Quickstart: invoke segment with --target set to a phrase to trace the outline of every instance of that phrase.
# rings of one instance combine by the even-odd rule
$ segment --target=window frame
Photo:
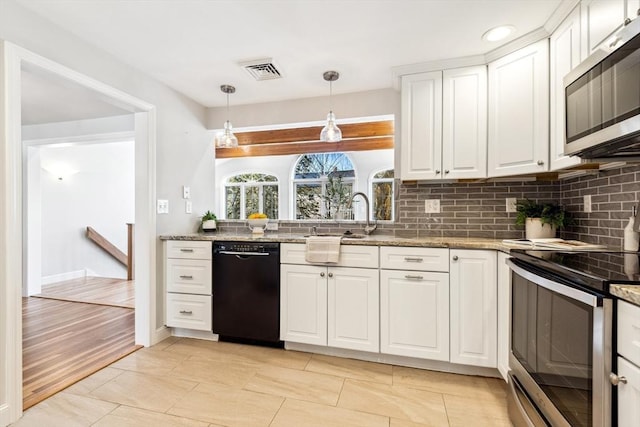
[[[270,218],[278,221],[281,215],[280,208],[280,198],[281,190],[280,181],[277,175],[269,172],[254,172],[247,172],[237,173],[226,178],[222,189],[222,193],[223,210],[225,219],[236,220],[242,220],[247,219],[246,192],[247,188],[258,187],[258,212],[264,212],[264,186],[275,186],[277,190],[277,218]],[[240,207],[239,218],[228,218],[226,206],[227,202],[227,190],[230,186],[239,188],[240,194]],[[245,175],[259,175],[274,177],[276,181],[255,181],[229,182],[231,179]]]

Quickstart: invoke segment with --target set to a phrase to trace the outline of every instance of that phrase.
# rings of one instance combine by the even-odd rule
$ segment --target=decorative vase
[[[216,220],[206,220],[202,222],[202,230],[206,232],[209,231],[215,231],[216,229]]]
[[[527,218],[525,226],[525,239],[554,238],[557,230],[555,225],[549,224],[542,224],[541,219],[539,218]]]

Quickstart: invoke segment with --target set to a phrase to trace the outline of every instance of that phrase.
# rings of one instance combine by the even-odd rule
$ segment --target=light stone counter
[[[610,285],[610,292],[614,295],[621,299],[636,305],[640,305],[640,286],[636,285]]]
[[[402,238],[393,236],[372,234],[363,238],[343,238],[341,243],[349,245],[399,246],[420,247],[437,247],[457,249],[485,249],[502,251],[507,253],[512,249],[521,248],[527,250],[527,246],[504,245],[500,239],[476,238],[442,237]],[[268,233],[258,237],[248,234],[226,233],[203,233],[172,235],[162,235],[158,237],[162,240],[192,240],[215,241],[227,240],[240,241],[267,242],[294,243],[305,243],[306,237],[300,234]]]

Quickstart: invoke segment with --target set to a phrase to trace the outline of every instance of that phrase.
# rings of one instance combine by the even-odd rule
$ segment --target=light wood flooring
[[[135,345],[134,336],[135,323],[133,309],[101,304],[120,303],[126,300],[122,295],[122,288],[118,294],[107,290],[104,300],[95,292],[82,290],[78,292],[84,300],[92,299],[98,302],[93,304],[46,298],[23,298],[23,407],[28,408],[139,348]]]
[[[62,300],[114,306],[131,308],[135,308],[135,296],[134,282],[121,279],[101,277],[85,277],[44,285],[42,287],[41,293],[33,296]]]
[[[507,413],[505,383],[499,379],[459,375],[276,349],[172,337],[152,347],[139,350],[26,411],[16,426],[183,426],[202,427],[225,426],[278,427],[337,426],[341,427],[510,426]]]

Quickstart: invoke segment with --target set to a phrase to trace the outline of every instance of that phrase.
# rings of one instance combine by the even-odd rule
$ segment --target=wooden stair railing
[[[134,225],[127,223],[128,231],[128,254],[125,254],[107,239],[90,226],[86,226],[86,237],[95,243],[106,252],[127,268],[127,280],[133,280],[134,263],[133,259],[134,249],[133,245]]]

